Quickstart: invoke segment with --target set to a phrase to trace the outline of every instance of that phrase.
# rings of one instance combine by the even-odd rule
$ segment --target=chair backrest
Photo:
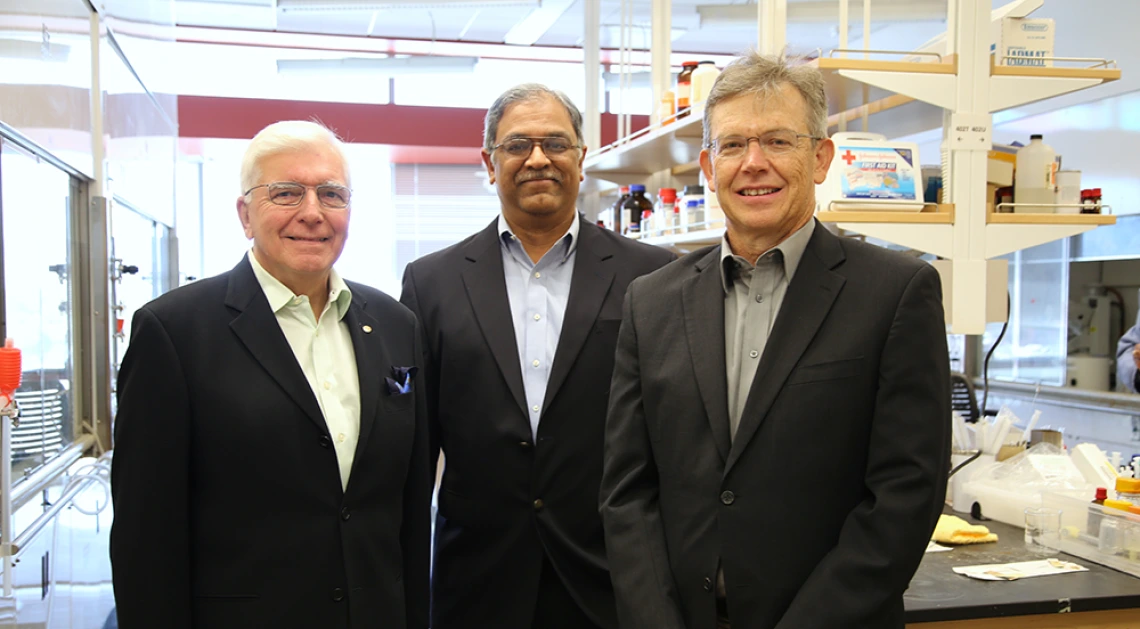
[[[980,416],[979,408],[976,393],[972,382],[966,375],[959,372],[950,372],[951,386],[951,405],[953,410],[957,410],[968,422],[976,422]]]

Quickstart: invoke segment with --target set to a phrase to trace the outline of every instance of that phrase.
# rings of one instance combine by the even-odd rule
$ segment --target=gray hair
[[[313,147],[329,147],[340,158],[346,178],[345,185],[351,187],[350,174],[343,143],[334,132],[319,122],[307,121],[281,121],[269,125],[263,129],[252,139],[243,156],[240,172],[241,193],[257,185],[261,175],[260,162],[265,158],[279,153],[297,151]]]
[[[819,138],[827,138],[828,120],[828,109],[823,76],[817,68],[806,64],[803,58],[788,58],[783,55],[771,56],[762,55],[755,51],[751,51],[745,55],[729,63],[716,79],[706,103],[704,114],[704,145],[709,145],[712,114],[717,105],[724,101],[743,94],[774,95],[786,84],[793,86],[801,94],[809,109],[805,114],[809,134]]]
[[[511,88],[498,97],[487,111],[485,118],[483,149],[489,153],[494,145],[498,130],[499,124],[506,110],[510,105],[521,102],[531,101],[547,97],[553,98],[563,106],[570,118],[575,135],[575,140],[580,144],[582,137],[582,114],[566,94],[537,83],[525,83]]]

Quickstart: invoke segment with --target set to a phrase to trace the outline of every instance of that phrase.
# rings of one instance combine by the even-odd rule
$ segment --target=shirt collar
[[[565,261],[575,250],[579,239],[580,225],[580,219],[576,214],[574,219],[566,233],[555,245],[555,247],[563,246],[564,248],[561,261]],[[498,218],[498,231],[500,238],[500,242],[505,246],[509,247],[511,242],[516,242],[521,246],[512,230],[501,213]]]
[[[815,228],[816,221],[813,217],[803,226],[789,236],[783,241],[753,261],[746,260],[742,257],[733,254],[727,238],[727,231],[722,235],[721,248],[721,262],[720,266],[722,285],[726,293],[732,290],[734,278],[733,266],[739,264],[753,266],[762,257],[772,251],[779,250],[782,254],[785,276],[790,283],[806,250],[807,245]]]
[[[280,310],[289,305],[296,296],[292,291],[270,273],[259,263],[252,249],[246,254],[255,275],[266,296],[272,311],[276,314]],[[341,320],[347,313],[351,300],[351,291],[340,275],[335,269],[331,269],[329,279],[329,302],[336,311],[336,320]]]

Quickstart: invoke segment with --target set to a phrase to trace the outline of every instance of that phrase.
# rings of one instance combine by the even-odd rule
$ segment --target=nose
[[[307,188],[301,202],[298,207],[296,217],[303,222],[318,222],[322,221],[324,217],[322,207],[319,201],[316,188]]]
[[[526,160],[525,165],[530,168],[540,169],[551,163],[549,158],[545,155],[540,142],[535,142]]]
[[[768,155],[762,147],[760,141],[755,138],[748,138],[743,161],[743,168],[751,171],[767,169],[770,163]]]

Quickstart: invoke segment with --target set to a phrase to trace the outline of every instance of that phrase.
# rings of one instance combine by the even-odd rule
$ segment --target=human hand
[[[1133,346],[1132,355],[1135,366],[1140,370],[1140,344],[1138,344]]]

